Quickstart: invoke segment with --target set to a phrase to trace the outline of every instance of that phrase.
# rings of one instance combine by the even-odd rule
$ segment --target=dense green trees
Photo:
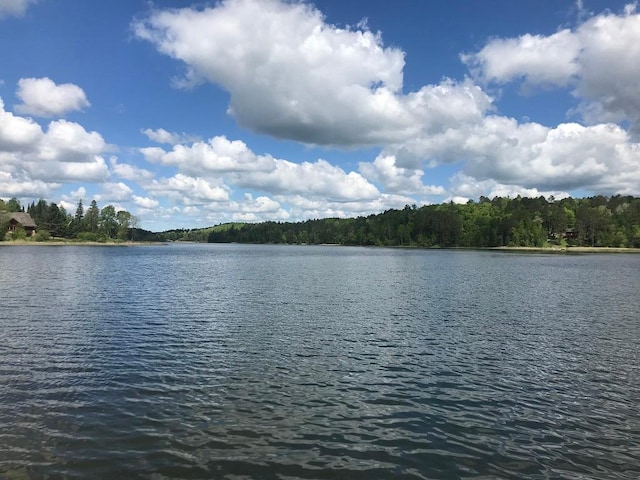
[[[541,247],[548,244],[565,244],[579,246],[640,247],[640,199],[629,196],[617,196],[609,198],[601,196],[581,199],[566,198],[558,201],[541,197],[535,198],[517,197],[513,199],[497,197],[491,200],[482,196],[479,202],[470,201],[462,205],[451,203],[419,207],[406,205],[403,210],[388,210],[381,214],[351,219],[325,219],[294,223],[267,222],[256,224],[231,224],[218,226],[209,231],[208,242],[281,243],[333,243],[349,245],[411,246],[430,247],[480,247],[513,246]]]
[[[61,238],[73,238],[92,241],[106,241],[110,239],[130,239],[134,238],[133,229],[137,227],[137,218],[125,210],[116,212],[115,206],[109,205],[100,210],[96,201],[92,201],[89,207],[85,212],[82,200],[79,201],[74,215],[69,215],[64,208],[54,203],[48,203],[43,198],[28,205],[26,211],[30,214],[37,226],[36,240],[47,240],[52,237]],[[5,202],[0,199],[0,241],[7,230],[9,213],[25,210],[15,198]],[[121,222],[120,218],[127,219]]]
[[[520,197],[512,198],[496,197],[492,199],[485,197],[463,204],[449,203],[419,207],[406,205],[402,210],[388,210],[380,214],[363,217],[343,219],[332,218],[299,222],[266,222],[254,224],[230,223],[204,229],[187,230],[183,229],[156,233],[139,229],[137,218],[125,210],[116,211],[114,206],[108,205],[100,210],[96,202],[92,201],[88,210],[79,202],[74,215],[68,214],[64,208],[41,199],[27,207],[40,232],[44,231],[55,237],[100,241],[111,239],[146,241],[180,240],[185,241],[296,244],[323,244],[438,247],[546,246],[550,244],[584,246],[640,247],[640,198],[619,195],[612,197],[598,196],[580,199],[566,198],[562,200]],[[6,232],[9,212],[25,210],[15,198],[5,202],[0,199],[0,236]],[[39,238],[48,238],[44,232]]]
[[[89,208],[86,212],[84,219],[83,226],[85,231],[92,233],[98,233],[100,211],[95,200],[92,200]]]
[[[7,231],[9,226],[9,213],[8,208],[4,200],[0,199],[0,241],[4,240]]]
[[[101,229],[108,238],[115,238],[118,229],[117,214],[114,206],[108,205],[102,209],[99,216],[99,224]]]

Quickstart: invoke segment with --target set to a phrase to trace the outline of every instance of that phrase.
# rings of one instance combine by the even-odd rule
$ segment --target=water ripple
[[[424,252],[391,250],[229,246],[178,246],[169,248],[105,249],[60,248],[55,250],[22,248],[0,249],[0,297],[10,317],[0,321],[0,478],[180,478],[353,479],[502,478],[637,479],[640,475],[640,360],[638,355],[640,268],[639,256],[575,257],[456,252]],[[569,277],[597,283],[571,291],[563,287]]]

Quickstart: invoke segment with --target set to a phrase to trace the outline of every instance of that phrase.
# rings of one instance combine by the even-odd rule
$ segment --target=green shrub
[[[25,229],[20,227],[21,228],[17,228],[13,233],[12,231],[11,238],[13,240],[25,240],[27,239],[27,235]]]
[[[51,234],[46,230],[38,230],[35,235],[35,241],[38,242],[43,242],[51,240]]]
[[[79,241],[90,242],[94,242],[105,243],[108,239],[105,234],[100,233],[88,232],[81,232],[75,237]]]

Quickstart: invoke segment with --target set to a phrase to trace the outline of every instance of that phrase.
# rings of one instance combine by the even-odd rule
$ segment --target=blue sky
[[[154,231],[202,227],[230,221],[296,221],[311,218],[359,216],[416,203],[464,202],[484,196],[640,195],[640,15],[634,3],[588,0],[393,2],[374,0],[331,1],[233,0],[210,2],[119,0],[92,2],[77,0],[0,0],[0,198],[17,197],[24,203],[43,198],[74,211],[78,200],[123,208],[139,217],[141,227]]]

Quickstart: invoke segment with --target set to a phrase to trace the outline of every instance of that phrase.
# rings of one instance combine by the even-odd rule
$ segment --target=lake
[[[640,478],[640,255],[616,254],[577,255],[313,246],[172,245],[131,247],[29,246],[0,247],[0,479],[50,478],[407,479],[507,478],[632,479]]]

